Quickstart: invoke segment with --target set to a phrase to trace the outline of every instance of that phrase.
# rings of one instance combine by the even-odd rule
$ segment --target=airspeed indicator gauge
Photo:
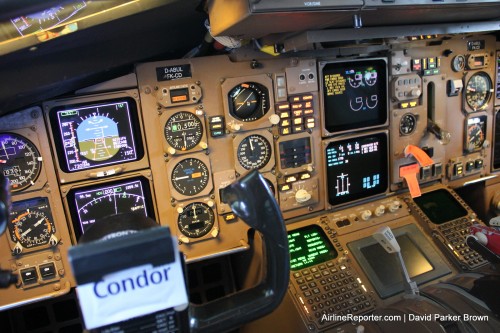
[[[17,192],[25,189],[34,184],[39,175],[41,170],[42,158],[39,152],[34,144],[26,138],[20,135],[12,133],[0,133],[0,170],[5,177],[9,179],[10,187],[13,192]]]
[[[183,111],[173,114],[167,121],[164,128],[164,134],[168,144],[175,149],[182,151],[190,150],[200,143],[203,133],[203,128],[202,123],[198,117],[190,112]]]
[[[48,200],[47,198],[36,198],[13,203],[10,215],[9,229],[12,242],[16,244],[13,251],[16,254],[21,253],[23,249],[28,249],[41,246],[48,244],[54,247],[58,242],[55,236],[56,229],[52,217]]]
[[[483,110],[487,107],[492,94],[492,83],[490,78],[488,74],[484,72],[478,72],[471,76],[466,85],[464,94],[465,100],[467,104],[471,110],[466,110],[469,112],[473,112]]]

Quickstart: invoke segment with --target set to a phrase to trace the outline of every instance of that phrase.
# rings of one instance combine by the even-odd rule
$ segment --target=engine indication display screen
[[[337,252],[329,241],[326,235],[321,227],[317,225],[310,225],[305,227],[294,230],[288,232],[288,238],[290,258],[290,268],[295,271],[325,262],[335,258],[339,255]]]
[[[137,160],[142,157],[141,149],[137,147],[136,136],[139,131],[134,124],[138,123],[137,118],[136,103],[131,97],[118,100],[109,101],[98,104],[59,108],[51,111],[51,119],[56,122],[57,130],[55,137],[59,155],[61,168],[67,172],[74,172],[109,165],[133,161]]]
[[[388,168],[387,137],[386,133],[382,132],[371,135],[335,141],[331,141],[326,148],[325,155],[326,155],[328,195],[330,205],[337,205],[383,193],[388,189]]]
[[[121,213],[134,213],[152,217],[152,204],[150,199],[149,184],[148,180],[142,177],[111,182],[74,189],[71,190],[68,196],[69,203],[72,213],[75,235],[78,237],[100,218]]]
[[[322,77],[325,129],[331,133],[335,133],[384,125],[387,120],[387,65],[384,59],[371,59],[359,61],[327,63],[322,68]]]

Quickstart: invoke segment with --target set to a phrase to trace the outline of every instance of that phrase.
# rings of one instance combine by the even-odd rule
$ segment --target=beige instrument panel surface
[[[145,63],[136,65],[137,87],[120,91],[46,101],[42,106],[21,111],[0,120],[0,133],[15,133],[30,141],[40,153],[40,171],[29,185],[13,192],[13,201],[20,207],[17,212],[22,215],[22,201],[40,199],[28,213],[34,214],[35,208],[50,216],[46,229],[55,237],[29,248],[16,246],[15,236],[23,239],[21,217],[13,217],[13,232],[4,234],[0,247],[2,269],[10,267],[16,274],[27,268],[38,275],[9,289],[0,305],[6,307],[27,300],[54,296],[67,291],[73,284],[66,257],[67,249],[96,218],[94,214],[105,211],[102,198],[118,203],[112,213],[137,210],[170,227],[188,261],[192,262],[248,249],[248,227],[232,213],[230,207],[221,201],[220,190],[251,169],[259,169],[268,181],[288,225],[325,213],[330,220],[374,221],[394,206],[396,192],[407,192],[407,182],[401,174],[402,168],[411,167],[416,180],[422,186],[436,182],[455,187],[491,174],[493,135],[496,74],[494,36],[478,35],[415,40],[397,39],[387,45],[387,51],[371,55],[364,52],[351,58],[283,57],[233,61],[226,55]],[[338,152],[353,146],[365,137],[364,146],[377,156],[375,160],[357,160],[357,154],[347,158],[358,165],[336,175],[334,169],[343,155]],[[433,160],[423,167],[406,150],[409,145],[422,148]],[[347,177],[356,173],[355,169],[376,169],[362,180]],[[335,118],[342,97],[350,119]],[[84,127],[94,134],[91,148],[84,143]],[[109,128],[116,129],[108,136],[116,138],[110,144],[103,135]],[[360,87],[365,90],[361,96],[346,96]],[[50,262],[55,264],[54,274],[49,266],[47,278],[42,275]],[[355,186],[361,186],[356,195],[349,196]],[[369,204],[375,200],[388,200],[382,204]],[[102,121],[107,127],[104,131],[96,121]],[[349,241],[355,236],[350,226]],[[117,111],[126,110],[127,117]],[[1,152],[8,157],[8,148]]]

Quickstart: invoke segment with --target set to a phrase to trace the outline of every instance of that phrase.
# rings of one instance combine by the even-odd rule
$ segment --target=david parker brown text
[[[322,316],[322,320],[327,321],[352,321],[356,322],[369,321],[404,321],[402,322],[418,321],[488,321],[489,317],[486,315],[481,316],[475,315],[464,314],[458,315],[451,315],[433,314],[419,315],[409,313],[411,314],[397,315],[373,315],[375,314],[367,315],[355,315],[351,314],[343,315],[329,314],[325,314]]]

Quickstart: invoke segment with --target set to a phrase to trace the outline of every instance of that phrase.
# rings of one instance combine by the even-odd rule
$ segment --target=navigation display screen
[[[290,258],[290,266],[291,270],[298,270],[322,263],[335,258],[339,255],[328,239],[322,228],[317,225],[310,225],[305,227],[294,230],[288,232],[288,238]]]
[[[138,147],[136,136],[139,134],[136,103],[131,97],[118,100],[109,101],[98,104],[75,106],[67,106],[51,111],[51,119],[54,130],[54,135],[60,159],[60,168],[67,172],[74,172],[109,165],[133,161],[143,158],[142,147]]]
[[[328,195],[328,200],[331,205],[337,205],[383,193],[388,189],[388,151],[387,136],[385,132],[362,137],[357,137],[343,140],[331,141],[326,148],[325,155],[326,155]]]
[[[129,179],[103,183],[86,187],[76,188],[72,189],[68,195],[68,201],[72,215],[75,234],[78,237],[100,218],[121,213],[134,213],[146,216],[154,217],[150,195],[150,190],[149,181],[143,177],[137,177]]]
[[[467,211],[455,198],[451,193],[444,189],[440,189],[431,192],[425,193],[420,196],[413,199],[419,207],[430,220],[433,224],[440,224],[463,217],[467,215]],[[446,206],[446,210],[442,208]]]
[[[331,133],[343,132],[358,129],[383,125],[387,122],[387,65],[384,59],[371,59],[369,60],[344,62],[326,63],[322,69],[322,80],[324,109],[325,129]]]

